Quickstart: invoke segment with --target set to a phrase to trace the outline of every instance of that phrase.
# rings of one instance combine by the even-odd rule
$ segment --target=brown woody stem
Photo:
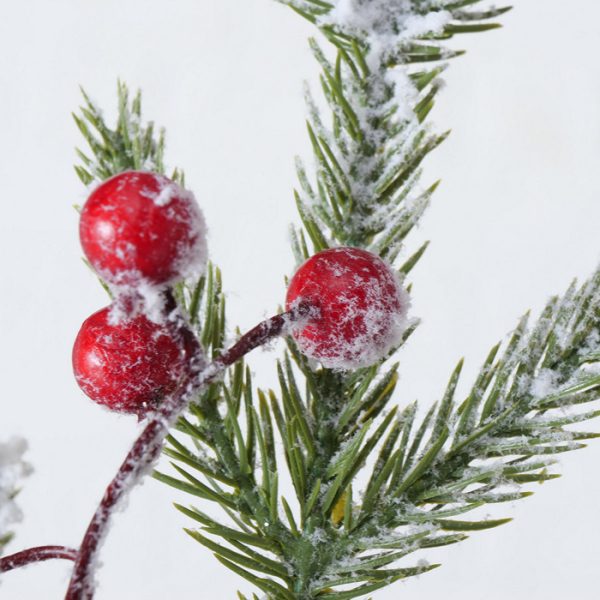
[[[94,593],[94,567],[100,544],[107,532],[109,522],[116,505],[138,482],[150,469],[161,453],[164,440],[170,428],[190,402],[202,388],[215,379],[227,368],[255,348],[262,345],[285,332],[288,325],[309,316],[312,309],[308,304],[300,304],[289,312],[269,318],[242,336],[236,344],[213,360],[210,364],[198,370],[193,382],[177,393],[167,398],[150,420],[132,447],[114,479],[110,483],[87,529],[76,557],[71,580],[64,600],[92,600]]]
[[[28,549],[0,558],[0,573],[7,572],[20,567],[26,566],[33,563],[54,559],[76,560],[78,550],[62,546],[41,546]]]

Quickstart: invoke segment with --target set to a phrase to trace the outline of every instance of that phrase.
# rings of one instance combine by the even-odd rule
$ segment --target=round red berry
[[[118,285],[134,285],[145,282],[155,285],[167,284],[202,271],[206,258],[206,237],[204,219],[192,194],[164,176],[148,172],[128,171],[110,178],[95,189],[87,200],[81,212],[80,225],[80,239],[86,257],[100,276],[107,282]]]
[[[143,314],[113,322],[111,307],[107,307],[90,316],[82,325],[75,341],[72,356],[73,368],[76,380],[81,389],[94,401],[116,411],[137,414],[142,417],[149,411],[156,409],[162,398],[186,383],[192,372],[192,365],[198,346],[191,332],[179,324],[168,322],[159,324],[151,321]]]
[[[292,334],[302,352],[309,357],[320,361],[326,368],[353,369],[370,365],[384,357],[399,341],[406,327],[406,315],[409,303],[408,296],[401,286],[393,270],[379,257],[362,249],[341,247],[326,250],[316,254],[301,265],[291,280],[287,291],[286,306],[289,311],[303,302],[315,307],[315,315],[291,330]]]

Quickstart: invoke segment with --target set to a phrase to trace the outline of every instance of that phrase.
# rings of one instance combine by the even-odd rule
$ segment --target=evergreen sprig
[[[277,366],[278,390],[254,389],[249,369],[240,361],[221,380],[210,385],[179,421],[165,451],[172,461],[173,473],[157,472],[154,477],[222,510],[222,519],[196,506],[176,505],[194,524],[187,533],[270,599],[305,600],[319,598],[337,600],[363,597],[391,583],[438,567],[421,562],[405,565],[397,562],[416,551],[463,541],[469,532],[500,526],[509,519],[462,518],[472,511],[531,495],[523,486],[553,479],[554,455],[583,447],[582,442],[597,434],[577,431],[571,426],[600,415],[600,411],[580,409],[599,398],[600,378],[590,365],[599,361],[600,272],[581,286],[573,284],[564,296],[550,299],[539,320],[530,329],[524,316],[508,341],[492,348],[464,402],[455,398],[462,366],[459,362],[439,403],[418,420],[417,404],[390,408],[396,386],[398,365],[386,362],[349,373],[314,367],[288,339],[288,349]],[[452,16],[439,30],[403,39],[391,51],[374,55],[369,31],[346,30],[327,19],[335,4],[319,0],[281,0],[316,25],[332,46],[324,51],[314,39],[310,43],[321,70],[321,84],[332,122],[327,124],[309,93],[308,133],[317,169],[313,175],[298,162],[299,190],[294,193],[303,227],[294,231],[293,248],[298,261],[334,244],[364,247],[395,263],[402,277],[410,273],[426,249],[426,244],[405,256],[404,240],[423,215],[437,184],[419,190],[420,163],[446,136],[431,133],[425,123],[441,84],[440,76],[446,65],[435,63],[461,54],[443,49],[441,42],[456,34],[494,29],[493,19],[508,9],[471,10],[481,2],[412,2],[412,15],[446,11]],[[125,86],[120,84],[118,127],[110,130],[88,98],[77,123],[91,146],[93,158],[82,155],[78,173],[85,185],[129,168],[144,168],[163,172],[164,134],[155,135],[151,126],[142,126],[139,94],[130,107]],[[212,265],[203,279],[175,290],[209,356],[222,349],[228,327],[220,271]],[[399,77],[410,94],[405,103],[398,100]]]
[[[400,254],[404,240],[423,215],[438,184],[419,191],[421,161],[449,135],[431,133],[425,123],[442,83],[440,76],[446,64],[425,65],[460,56],[463,51],[449,51],[438,42],[462,32],[477,32],[498,28],[499,24],[488,21],[506,12],[509,8],[491,9],[477,12],[464,9],[480,1],[446,2],[414,1],[410,10],[398,7],[396,31],[401,42],[384,50],[372,51],[374,33],[341,26],[326,19],[335,4],[316,0],[279,0],[315,24],[334,47],[333,57],[328,58],[314,38],[310,40],[312,51],[321,68],[321,87],[332,117],[331,126],[325,124],[311,95],[307,94],[309,110],[308,130],[317,169],[312,183],[302,163],[298,160],[298,176],[301,188],[295,195],[304,230],[295,232],[293,246],[299,263],[311,254],[306,244],[308,236],[315,252],[334,244],[351,245],[370,249],[391,262]],[[401,21],[409,16],[445,13],[448,20],[439,31],[424,33],[416,38],[402,36]],[[425,244],[405,260],[399,269],[405,275],[415,266],[425,250]],[[406,96],[400,103],[399,95]]]
[[[13,540],[12,526],[19,521],[21,512],[16,503],[16,499],[21,490],[21,483],[25,477],[29,476],[32,471],[31,466],[22,459],[27,447],[25,441],[19,438],[14,438],[8,442],[0,443],[0,557],[3,553],[5,547]]]
[[[139,89],[132,100],[129,99],[129,91],[125,83],[118,81],[117,86],[118,114],[116,128],[110,129],[102,113],[83,88],[81,90],[84,102],[80,109],[80,114],[72,114],[77,126],[88,145],[92,155],[91,157],[80,149],[75,150],[82,164],[75,165],[75,170],[82,183],[87,186],[94,182],[101,182],[119,173],[129,170],[145,170],[165,174],[164,157],[165,133],[162,128],[156,133],[153,122],[142,124],[142,106],[141,93]],[[174,180],[183,185],[184,177],[180,170],[175,169],[170,176]]]

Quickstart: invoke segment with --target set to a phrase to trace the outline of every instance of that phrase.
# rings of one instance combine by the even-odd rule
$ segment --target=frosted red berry
[[[378,256],[359,248],[333,248],[318,253],[301,265],[291,280],[287,291],[286,306],[289,311],[301,302],[315,306],[315,316],[291,330],[301,352],[330,368],[352,369],[369,365],[384,357],[399,341],[406,326],[406,317],[409,301],[393,270]]]
[[[107,307],[90,316],[82,325],[74,344],[72,356],[73,369],[77,383],[87,396],[96,402],[116,411],[137,414],[141,416],[157,407],[164,396],[174,391],[189,379],[197,346],[191,332],[172,322],[157,324],[142,314],[113,323],[111,317],[111,307]]]
[[[202,270],[206,256],[206,240],[204,219],[192,194],[164,176],[148,172],[129,171],[119,174],[104,182],[93,191],[83,206],[80,219],[80,239],[86,257],[101,277],[109,283],[120,285],[135,285],[141,283],[149,283],[155,285],[168,284]]]

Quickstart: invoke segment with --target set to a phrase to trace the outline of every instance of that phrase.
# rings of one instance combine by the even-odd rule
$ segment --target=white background
[[[117,76],[145,91],[145,114],[168,128],[168,163],[183,166],[211,226],[211,256],[224,270],[232,320],[246,329],[274,310],[283,297],[282,275],[292,269],[286,226],[296,218],[292,204],[293,155],[308,154],[301,82],[317,73],[305,42],[312,28],[289,10],[270,0],[86,0],[2,0],[0,7],[0,286],[0,440],[19,433],[31,442],[28,457],[36,470],[19,497],[25,516],[11,550],[44,543],[76,545],[103,490],[137,432],[135,420],[107,413],[86,399],[76,386],[70,371],[70,347],[82,320],[107,302],[102,291],[80,260],[76,213],[70,206],[85,199],[85,191],[73,173],[74,145],[82,143],[69,115],[79,102],[79,83],[113,116]],[[414,275],[414,311],[425,323],[402,353],[400,404],[419,398],[425,405],[438,398],[458,357],[467,359],[465,383],[471,380],[487,349],[510,329],[526,307],[539,308],[548,296],[565,288],[573,276],[585,277],[597,264],[600,215],[600,75],[596,61],[600,9],[594,0],[532,2],[515,0],[515,11],[503,18],[504,30],[460,39],[456,45],[470,50],[446,72],[447,87],[433,116],[437,129],[454,128],[450,139],[425,163],[425,182],[444,179],[433,205],[409,246],[414,250],[421,239],[434,240]],[[438,571],[376,593],[376,599],[514,600],[597,599],[600,533],[600,443],[590,448],[563,458],[564,479],[534,489],[536,496],[502,511],[516,522],[426,557],[445,563]],[[233,599],[236,589],[251,589],[180,531],[188,522],[169,505],[172,500],[190,500],[151,480],[133,494],[126,512],[119,515],[104,549],[99,600]],[[61,599],[68,579],[68,564],[53,561],[4,576],[0,591],[2,600]],[[272,354],[262,352],[252,362],[260,384],[273,382]]]

